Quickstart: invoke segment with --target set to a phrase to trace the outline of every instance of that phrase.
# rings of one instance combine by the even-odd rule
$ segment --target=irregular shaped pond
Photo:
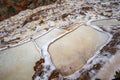
[[[84,26],[81,26],[74,30],[68,34],[67,34],[63,37],[62,37],[59,39],[58,39],[49,45],[48,52],[50,53],[52,61],[56,68],[61,72],[63,76],[65,76],[69,75],[73,73],[82,67],[90,57],[94,55],[97,50],[105,43],[106,43],[107,39],[108,39],[108,35],[104,33],[98,31],[90,27],[86,26],[82,25]]]
[[[31,77],[34,73],[33,66],[34,68],[34,63],[38,60],[40,59],[40,55],[38,51],[36,49],[33,43],[31,42],[24,44],[23,45],[12,48],[2,51],[0,51],[0,80],[29,80],[33,79]]]

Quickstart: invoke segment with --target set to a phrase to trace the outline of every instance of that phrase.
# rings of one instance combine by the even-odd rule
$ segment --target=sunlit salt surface
[[[105,19],[103,20],[93,21],[92,24],[94,25],[103,26],[107,26],[108,27],[109,26],[120,25],[120,21],[119,21],[116,19],[111,19],[107,20],[109,19]]]
[[[39,60],[40,59],[40,55],[38,51],[36,49],[33,43],[32,42],[28,42],[28,43],[12,48],[2,51],[0,51],[0,80],[32,80],[31,76],[34,74],[34,70],[33,69],[35,62]]]
[[[51,59],[56,68],[62,73],[62,75],[66,76],[71,74],[82,67],[91,56],[93,56],[95,51],[100,48],[100,46],[104,44],[107,40],[108,39],[108,35],[102,32],[100,32],[90,27],[86,26],[82,25],[84,26],[81,26],[71,32],[63,37],[62,37],[59,39],[55,41],[49,45],[48,51],[50,54],[51,55]]]
[[[35,40],[37,44],[39,47],[39,48],[43,48],[41,47],[46,44],[48,42],[60,35],[66,32],[66,31],[62,29],[58,29],[56,28],[51,31],[38,38]]]

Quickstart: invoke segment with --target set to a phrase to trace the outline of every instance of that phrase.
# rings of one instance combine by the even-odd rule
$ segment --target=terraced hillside
[[[59,0],[56,3],[49,5],[41,7],[36,7],[38,8],[32,10],[28,9],[10,18],[0,22],[0,80],[57,80],[110,80],[119,79],[120,62],[119,58],[120,54],[120,0],[102,0],[104,1],[98,0],[61,0],[59,3]]]

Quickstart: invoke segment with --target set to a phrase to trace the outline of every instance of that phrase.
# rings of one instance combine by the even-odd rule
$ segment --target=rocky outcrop
[[[1,0],[0,3],[0,21],[1,21],[14,15],[18,13],[23,10],[28,9],[33,9],[39,6],[43,6],[46,5],[51,4],[57,1],[58,0]]]

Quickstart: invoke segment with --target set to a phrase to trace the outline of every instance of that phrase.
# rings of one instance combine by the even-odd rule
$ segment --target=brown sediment
[[[18,42],[18,40],[22,39],[19,37],[14,39],[13,39],[7,42],[5,42],[9,44]]]
[[[75,27],[73,25],[76,25],[74,24],[72,25],[71,25],[63,27],[62,29],[69,31],[73,29]]]
[[[76,80],[91,80],[90,75],[91,70],[97,70],[97,71],[101,69],[102,65],[99,63],[94,64],[90,69],[89,69],[83,72]]]
[[[41,75],[44,71],[43,72],[43,67],[42,63],[46,62],[45,61],[42,57],[40,60],[35,63],[34,70],[35,72],[32,78],[34,80],[36,76],[41,76]]]
[[[81,76],[74,80],[90,80],[89,71],[85,71],[85,72],[81,74]]]
[[[40,24],[44,23],[44,21],[42,20],[40,20],[39,23]]]
[[[118,20],[119,21],[120,21],[120,17],[116,19]]]
[[[101,68],[101,64],[97,63],[98,64],[93,65],[93,69],[99,70]]]
[[[105,52],[109,52],[111,54],[115,54],[117,50],[117,48],[115,46],[119,44],[120,44],[120,35],[119,30],[117,33],[116,31],[113,35],[113,37],[111,41],[105,46],[103,48],[101,51],[101,53]]]
[[[41,10],[36,13],[34,13],[28,16],[24,22],[23,22],[22,26],[23,26],[28,23],[34,21],[39,20],[40,19],[39,15],[42,15],[42,17],[47,17],[43,15],[46,14],[47,11],[53,8],[56,8],[54,7],[51,8],[49,8]],[[40,21],[40,23],[41,23],[41,22]]]
[[[37,66],[38,66],[45,62],[43,58],[40,59],[40,60],[35,63],[34,70],[38,69],[37,68]]]
[[[85,15],[85,12],[81,11],[80,12],[81,15]]]
[[[50,29],[48,28],[44,28],[44,30],[48,31]]]
[[[112,80],[116,80],[120,79],[120,71],[118,71],[120,70],[116,71],[114,77],[116,78]]]
[[[67,14],[63,14],[61,17],[64,22],[65,20],[65,19],[68,15],[72,15],[69,13]]]
[[[115,2],[111,3],[111,5],[119,5],[119,3],[118,2]]]
[[[81,8],[84,12],[85,11],[93,10],[93,7],[89,6],[84,6]]]
[[[54,70],[49,77],[49,79],[47,80],[52,80],[56,78],[59,78],[59,71],[55,70]]]

